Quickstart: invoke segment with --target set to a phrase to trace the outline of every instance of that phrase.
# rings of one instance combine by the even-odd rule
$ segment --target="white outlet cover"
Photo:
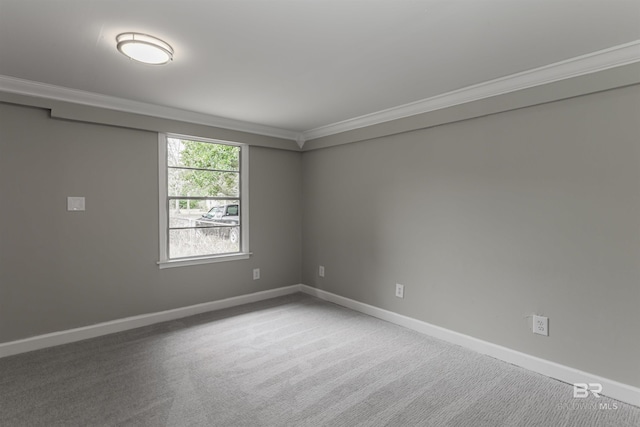
[[[533,315],[533,333],[545,336],[548,336],[548,317]]]
[[[319,266],[319,277],[324,277],[325,275],[325,267],[323,266]]]
[[[400,298],[404,298],[404,285],[400,284],[396,284],[396,294],[395,292],[396,297]]]
[[[83,197],[67,197],[67,210],[70,211],[85,211],[85,198]]]
[[[254,269],[253,270],[253,279],[256,280],[260,279],[260,269],[258,268]]]

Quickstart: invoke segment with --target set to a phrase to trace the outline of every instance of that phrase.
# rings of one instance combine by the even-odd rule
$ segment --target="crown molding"
[[[298,135],[296,137],[296,142],[300,148],[302,148],[306,140],[305,139],[303,133],[298,133]]]
[[[421,100],[335,123],[302,132],[301,140],[307,141],[348,131],[450,107],[495,96],[530,88],[630,64],[640,62],[640,39],[632,42],[612,47],[545,66],[510,75]]]
[[[180,121],[267,136],[297,141],[299,140],[299,133],[293,131],[216,116],[180,109],[136,101],[74,89],[6,76],[0,74],[0,91],[66,102],[155,117]]]
[[[403,118],[430,112],[470,102],[602,71],[634,63],[640,62],[640,40],[631,42],[519,73],[485,82],[410,103],[312,129],[303,132],[299,132],[169,107],[135,101],[6,76],[0,75],[0,91],[109,109],[119,111],[215,127],[296,141],[301,149],[306,141]]]

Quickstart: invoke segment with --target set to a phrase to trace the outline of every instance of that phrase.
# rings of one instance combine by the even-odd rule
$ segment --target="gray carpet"
[[[301,294],[297,294],[52,348],[0,359],[0,426],[88,426],[92,425],[173,426],[545,426],[640,426],[640,409],[606,398],[573,399],[572,386],[350,310]],[[600,402],[617,409],[599,409]]]

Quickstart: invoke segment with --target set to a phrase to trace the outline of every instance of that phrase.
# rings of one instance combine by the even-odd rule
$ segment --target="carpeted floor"
[[[0,359],[0,426],[90,426],[94,425],[173,426],[517,426],[640,427],[640,408],[605,398],[574,399],[572,386],[303,294],[296,294],[48,349]]]

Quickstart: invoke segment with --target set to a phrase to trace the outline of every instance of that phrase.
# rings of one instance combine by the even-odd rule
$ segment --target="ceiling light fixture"
[[[155,37],[146,34],[129,32],[120,34],[116,38],[118,51],[130,58],[143,63],[155,65],[160,65],[165,64],[173,60],[173,48],[165,42]]]

